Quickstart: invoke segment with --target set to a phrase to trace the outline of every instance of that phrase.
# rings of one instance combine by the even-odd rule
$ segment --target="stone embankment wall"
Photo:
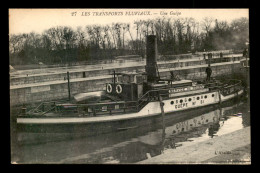
[[[17,106],[25,104],[31,104],[40,102],[44,101],[48,101],[60,99],[68,99],[68,91],[67,74],[66,70],[61,71],[61,72],[38,74],[12,76],[10,73],[10,106]],[[111,68],[107,67],[103,69],[91,69],[87,70],[78,68],[70,71],[70,91],[72,96],[78,93],[87,92],[99,91],[105,89],[105,83],[111,82],[112,78],[111,75],[114,69],[117,72],[123,72],[144,71],[145,64],[140,63],[140,65],[119,67],[115,68]],[[192,60],[187,60],[171,62],[158,62],[158,66],[161,78],[170,77],[170,71],[174,71],[181,79],[205,79],[206,77],[205,68],[206,70],[207,65],[203,59]],[[212,64],[212,77],[215,77],[223,75],[231,75],[240,71],[241,67],[240,62],[241,56],[240,56],[230,58],[230,61],[226,62],[216,63]]]

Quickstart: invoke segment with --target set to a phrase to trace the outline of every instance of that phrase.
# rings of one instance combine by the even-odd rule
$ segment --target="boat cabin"
[[[116,96],[121,99],[126,101],[129,100],[136,100],[142,96],[144,94],[143,89],[143,84],[147,82],[147,77],[145,73],[135,73],[137,72],[129,73],[116,73],[114,72],[113,74],[112,83],[107,83],[106,86],[106,93],[111,95]]]
[[[183,92],[185,87],[187,88],[187,87],[196,85],[190,80],[180,80],[176,81],[169,79],[161,79],[155,83],[151,83],[147,82],[147,77],[146,73],[135,73],[137,72],[129,73],[115,73],[115,72],[111,75],[113,75],[112,82],[106,84],[106,94],[110,95],[110,96],[119,98],[120,100],[129,101],[133,101],[137,100],[141,97],[147,92],[151,90],[163,90],[168,93],[170,88],[176,88],[180,90],[183,88]]]

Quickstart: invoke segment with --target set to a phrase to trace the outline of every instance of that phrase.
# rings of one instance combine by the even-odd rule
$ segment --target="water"
[[[183,146],[192,145],[205,140],[219,136],[250,126],[250,113],[248,103],[240,101],[239,103],[233,103],[220,108],[216,108],[205,113],[196,115],[196,113],[189,115],[183,119],[177,122],[166,124],[166,129],[156,128],[152,128],[132,129],[111,134],[107,134],[93,137],[78,138],[78,139],[47,143],[43,144],[38,144],[18,146],[13,147],[12,161],[18,163],[78,163],[82,164],[89,163],[135,163],[167,152]]]

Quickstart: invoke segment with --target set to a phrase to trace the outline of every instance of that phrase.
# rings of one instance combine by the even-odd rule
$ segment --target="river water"
[[[12,163],[64,163],[87,164],[98,164],[103,163],[107,164],[114,163],[135,163],[161,154],[179,147],[196,144],[196,143],[241,129],[250,125],[250,113],[249,104],[245,101],[238,101],[209,110],[201,114],[196,111],[190,115],[183,116],[186,117],[174,123],[166,124],[166,128],[152,128],[132,129],[111,134],[107,134],[91,137],[80,138],[71,140],[71,139],[55,142],[25,145],[12,145]]]

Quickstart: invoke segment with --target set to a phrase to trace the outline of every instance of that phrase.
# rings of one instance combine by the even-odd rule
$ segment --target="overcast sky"
[[[248,9],[9,9],[9,34],[29,33],[33,31],[40,34],[45,30],[52,27],[61,26],[69,26],[75,29],[80,26],[85,27],[86,25],[97,24],[103,25],[112,23],[121,22],[133,24],[134,20],[147,19],[152,19],[160,17],[173,18],[177,19],[178,18],[193,17],[196,21],[200,22],[203,18],[207,17],[211,17],[215,18],[219,20],[225,20],[229,22],[237,18],[244,17],[249,18]],[[134,14],[130,12],[139,12],[144,12],[141,14]],[[98,13],[100,12],[107,12],[105,13]],[[114,13],[117,12],[117,15]]]

